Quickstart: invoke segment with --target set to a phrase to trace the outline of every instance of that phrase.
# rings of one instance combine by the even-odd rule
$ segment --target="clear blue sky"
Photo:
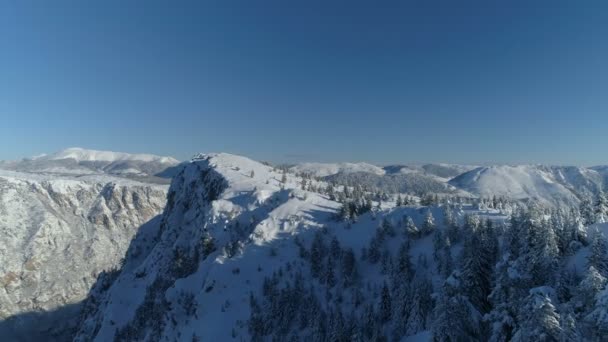
[[[608,164],[608,1],[594,1],[282,1],[21,1],[13,0],[0,3],[0,159],[13,159],[74,146],[98,149],[164,154],[186,159],[196,152],[227,151],[269,161],[348,160],[381,163],[441,161],[467,163],[485,162],[579,164]]]

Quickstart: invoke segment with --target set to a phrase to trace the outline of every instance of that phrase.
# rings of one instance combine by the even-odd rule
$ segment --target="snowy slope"
[[[46,331],[62,332],[65,317],[75,316],[79,307],[75,305],[59,314],[49,314],[53,310],[77,303],[83,299],[101,271],[117,267],[138,228],[160,213],[165,203],[167,186],[140,182],[106,174],[96,175],[85,174],[67,175],[0,170],[0,324],[0,334],[4,340],[34,340],[40,332],[48,341],[53,339]]]
[[[508,166],[503,165],[477,168],[452,179],[449,184],[477,195],[490,197],[495,195],[508,197],[516,199],[536,199],[546,203],[577,204],[581,196],[590,196],[597,193],[602,186],[602,179],[596,171],[577,167],[541,166],[531,165]]]
[[[356,223],[348,224],[333,219],[340,205],[319,194],[300,189],[301,179],[288,173],[286,184],[281,184],[282,173],[246,158],[227,154],[209,154],[196,157],[174,179],[168,195],[168,202],[157,230],[138,236],[131,246],[120,274],[115,278],[99,281],[112,286],[98,286],[92,290],[75,341],[192,340],[197,338],[210,341],[251,340],[247,323],[251,314],[250,295],[261,296],[264,280],[289,268],[288,278],[303,271],[306,285],[317,289],[319,296],[327,294],[309,274],[301,255],[303,246],[309,246],[316,235],[334,236],[342,247],[354,251],[357,259],[362,258],[361,252],[378,233],[381,217],[396,224],[406,215],[420,225],[428,208],[402,207],[360,216]],[[382,284],[381,266],[360,262],[357,270],[363,284],[367,283],[369,288],[363,288],[365,301],[376,301],[374,294]],[[423,260],[429,264],[418,270],[421,280],[426,273],[432,279],[431,235],[415,242],[411,250],[412,260]],[[363,309],[352,306],[350,289],[344,289],[344,311],[360,314]],[[394,238],[386,242],[393,251],[404,241],[403,233],[397,232]],[[432,213],[437,217],[443,216],[441,208],[433,208]],[[338,289],[332,289],[332,295],[336,297]],[[417,337],[428,336],[428,332]]]

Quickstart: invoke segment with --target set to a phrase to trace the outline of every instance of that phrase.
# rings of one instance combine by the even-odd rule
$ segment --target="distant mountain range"
[[[147,154],[133,154],[114,152],[90,150],[79,148],[69,148],[59,152],[15,161],[0,161],[0,169],[24,172],[41,173],[63,175],[90,175],[99,174],[112,175],[151,182],[167,183],[172,175],[170,171],[179,164],[179,160],[169,157],[164,157]]]

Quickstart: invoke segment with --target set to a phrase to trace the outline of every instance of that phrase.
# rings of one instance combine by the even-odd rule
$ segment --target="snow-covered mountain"
[[[9,170],[0,170],[0,323],[1,340],[33,341],[39,332],[47,340],[52,340],[51,331],[61,337],[66,317],[74,316],[79,310],[78,304],[86,295],[101,271],[118,267],[134,235],[142,225],[154,223],[153,218],[159,214],[165,205],[168,186],[155,179],[151,182],[137,181],[122,173],[114,173],[121,163],[133,163],[141,172],[175,165],[175,160],[159,157],[71,149],[55,154],[17,163],[3,163]],[[61,307],[61,312],[49,314]],[[147,181],[153,178],[141,177]]]
[[[25,172],[80,175],[87,174],[108,174],[142,180],[164,183],[169,182],[162,177],[167,175],[167,170],[177,166],[180,162],[174,158],[143,154],[132,154],[117,152],[91,150],[79,148],[70,148],[51,154],[38,156],[17,161],[0,161],[0,169]]]
[[[226,154],[199,155],[183,167],[172,183],[162,217],[136,234],[120,271],[101,275],[85,302],[74,341],[212,341],[241,340],[248,341],[299,340],[323,341],[380,340],[414,341],[498,340],[516,336],[519,341],[540,340],[591,341],[602,334],[596,327],[604,325],[608,290],[604,290],[608,268],[608,242],[596,233],[593,238],[583,226],[578,211],[554,211],[551,217],[533,204],[528,211],[517,211],[506,224],[510,208],[479,210],[473,205],[463,203],[425,207],[367,204],[360,198],[340,204],[320,190],[327,184],[269,167],[243,157]],[[521,184],[519,192],[541,182],[539,168],[522,168],[507,171],[520,177],[497,191]],[[553,179],[577,179],[576,174],[547,168]],[[346,210],[359,210],[361,205],[368,207],[356,215],[341,215]],[[538,194],[554,196],[557,189]]]
[[[456,177],[449,181],[451,185],[476,195],[488,197],[497,196],[502,196],[515,199],[526,199],[537,200],[547,203],[575,205],[584,197],[595,196],[603,187],[603,178],[600,173],[592,169],[577,167],[547,166],[537,165],[522,165],[514,166],[502,165],[496,166],[480,167]]]
[[[385,233],[394,236],[385,244],[395,252],[404,244],[405,234],[400,222],[407,216],[422,227],[427,208],[403,207],[360,216],[358,222],[346,223],[334,219],[341,205],[318,193],[302,190],[300,186],[302,179],[290,173],[282,184],[283,174],[278,170],[242,157],[226,154],[208,154],[197,157],[174,178],[168,196],[168,202],[159,224],[137,236],[128,252],[121,273],[98,280],[101,285],[93,289],[86,304],[76,341],[189,340],[253,340],[258,332],[252,331],[249,321],[252,314],[251,297],[262,298],[266,282],[285,272],[284,281],[300,274],[305,281],[302,285],[323,297],[344,298],[342,304],[346,311],[359,314],[364,309],[353,301],[368,303],[376,301],[374,293],[383,287],[381,266],[377,264],[358,263],[355,269],[343,270],[345,278],[336,274],[337,280],[356,276],[368,289],[343,285],[328,289],[311,275],[305,255],[309,246],[322,237],[334,247],[358,260],[365,257],[361,253],[380,233],[375,228],[383,222],[391,222],[400,227]],[[418,265],[417,278],[420,283],[433,280],[432,264],[431,236],[427,236],[411,246],[412,259],[428,265]],[[425,329],[424,322],[409,331],[413,334]],[[441,208],[432,208],[430,212],[437,217],[443,216]],[[328,299],[326,304],[321,304],[326,311],[334,301]],[[303,329],[300,336],[307,336],[312,330]]]

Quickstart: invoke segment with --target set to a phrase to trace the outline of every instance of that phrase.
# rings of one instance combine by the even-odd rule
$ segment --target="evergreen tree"
[[[497,265],[496,270],[496,277],[495,285],[489,297],[490,302],[492,305],[492,309],[489,313],[485,315],[484,320],[489,323],[490,329],[489,342],[505,342],[511,340],[516,324],[519,300],[525,296],[525,290],[521,287],[522,283],[517,275],[512,272],[514,268],[508,254],[506,254]]]
[[[414,272],[413,266],[411,262],[411,258],[409,253],[410,247],[409,241],[404,241],[401,245],[398,252],[397,259],[397,265],[396,270],[398,275],[397,279],[401,282],[405,283],[411,281],[413,276]]]
[[[413,335],[425,329],[426,327],[426,321],[432,309],[432,301],[431,297],[432,285],[429,279],[417,277],[415,281],[412,284],[408,301],[409,305],[408,306],[409,309],[406,316],[407,320],[406,328],[405,329],[406,335]]]
[[[433,258],[436,264],[437,270],[440,274],[444,266],[444,262],[443,258],[444,256],[443,251],[446,244],[446,239],[443,234],[441,230],[436,230],[433,234]]]
[[[531,276],[532,286],[552,285],[555,283],[555,279],[559,266],[558,262],[559,250],[557,244],[557,240],[552,228],[548,225],[548,221],[543,218],[543,215],[538,208],[533,208],[528,213],[523,226],[526,238],[526,243],[521,254],[523,261],[527,266],[527,273]]]
[[[554,293],[553,289],[549,287],[538,287],[530,290],[529,295],[525,300],[524,305],[521,309],[519,317],[520,327],[515,333],[513,339],[514,342],[542,341],[559,341],[562,331],[560,324],[560,317],[551,299]]]
[[[446,208],[444,213],[444,224],[446,228],[446,232],[449,239],[452,243],[458,242],[461,237],[460,234],[460,229],[457,222],[452,209],[450,208]]]
[[[418,238],[420,235],[420,231],[416,226],[412,218],[408,216],[405,219],[405,230],[407,235],[412,238]]]
[[[595,216],[593,206],[591,200],[587,198],[586,198],[581,201],[581,202],[579,206],[579,213],[582,220],[582,224],[585,225],[590,225],[595,223]]]
[[[438,299],[434,311],[434,315],[435,319],[431,327],[433,337],[433,341],[442,342],[465,341],[480,341],[480,331],[479,326],[481,317],[477,311],[471,304],[466,296],[462,295],[461,291],[460,274],[455,271],[445,282],[441,293]]]
[[[595,302],[596,296],[607,284],[607,279],[596,270],[594,266],[589,266],[588,270],[585,275],[585,276],[578,286],[574,299],[574,306],[578,311],[586,313],[593,309],[593,306]]]
[[[367,258],[368,259],[370,263],[375,264],[379,262],[381,257],[380,246],[381,248],[381,242],[378,236],[374,236],[370,241],[370,244],[368,249]]]
[[[325,274],[324,278],[325,282],[329,288],[333,288],[336,284],[336,280],[334,270],[334,264],[333,257],[330,255],[327,259],[327,263],[325,269]]]
[[[323,260],[326,254],[325,249],[326,249],[323,242],[323,238],[320,232],[316,232],[313,240],[311,249],[310,254],[311,272],[313,277],[317,278],[321,276],[321,272],[323,268]]]
[[[434,232],[434,231],[436,227],[434,218],[431,211],[429,209],[426,213],[424,221],[422,225],[422,234],[424,235],[428,235]]]
[[[386,282],[385,282],[382,289],[380,303],[380,317],[382,322],[384,323],[388,322],[391,318],[392,312],[392,301],[390,291],[388,286]]]
[[[580,330],[574,314],[565,308],[565,312],[560,315],[560,325],[562,329],[559,339],[559,342],[584,341],[582,334]]]
[[[596,303],[592,312],[585,317],[585,320],[590,326],[594,341],[603,341],[608,335],[608,286],[606,286],[601,292],[597,294],[596,299]]]
[[[595,223],[603,223],[607,221],[608,219],[608,199],[603,191],[600,191],[599,193],[594,207]]]
[[[351,285],[356,281],[357,275],[356,262],[356,258],[354,252],[351,248],[347,248],[342,254],[342,277],[344,281],[344,286],[347,287]]]
[[[588,258],[588,265],[594,267],[603,277],[608,277],[608,242],[603,234],[598,231],[596,231],[594,235],[592,243],[590,249],[591,254]]]
[[[440,274],[445,278],[446,278],[453,272],[454,268],[454,262],[452,256],[451,247],[449,239],[446,239],[446,243],[444,244],[443,249],[441,253],[442,263],[442,267],[440,270]]]
[[[464,294],[467,295],[474,307],[481,313],[485,313],[489,311],[490,306],[488,302],[488,297],[491,291],[491,283],[492,267],[491,260],[488,251],[483,248],[480,232],[476,232],[469,238],[465,241],[465,245],[463,251],[463,261],[461,278]]]

